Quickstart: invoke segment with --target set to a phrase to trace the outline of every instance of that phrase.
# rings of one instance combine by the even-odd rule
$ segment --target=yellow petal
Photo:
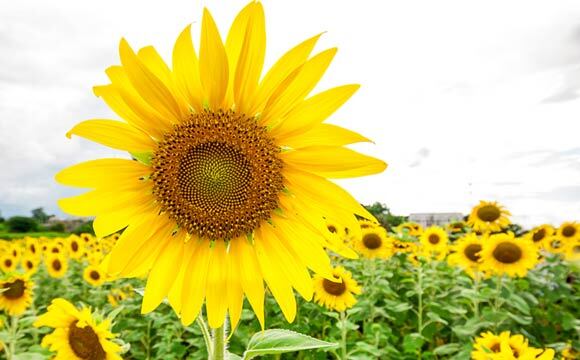
[[[295,318],[296,314],[296,302],[291,285],[281,269],[281,265],[271,260],[270,255],[263,245],[265,242],[260,240],[264,237],[260,228],[255,232],[254,243],[257,258],[260,265],[261,272],[272,294],[278,303],[287,321],[292,323]]]
[[[243,291],[241,283],[240,271],[241,263],[244,259],[241,259],[238,253],[233,253],[231,247],[229,253],[227,254],[228,262],[227,268],[228,268],[227,290],[228,310],[231,330],[230,333],[233,333],[240,319],[243,305]],[[234,239],[231,243],[238,241],[246,241],[243,239]]]
[[[323,177],[332,178],[346,178],[362,176],[379,173],[385,170],[387,166],[383,161],[357,152],[343,147],[323,146],[311,146],[295,150],[281,153],[281,157],[285,163],[300,170],[310,172]]]
[[[226,314],[228,303],[228,297],[229,295],[227,287],[228,270],[227,267],[228,263],[226,257],[226,248],[224,240],[216,240],[211,251],[211,256],[208,271],[206,287],[206,306],[208,325],[212,328],[217,328],[223,325]]]
[[[182,118],[181,112],[178,103],[171,92],[163,81],[156,77],[152,71],[147,68],[133,51],[125,39],[122,39],[119,47],[121,62],[128,78],[135,89],[141,96],[146,101],[162,115],[168,118],[172,123],[179,123]]]
[[[56,181],[64,185],[88,188],[108,187],[123,182],[128,181],[139,182],[139,179],[151,173],[151,168],[136,161],[121,159],[109,158],[111,159],[101,159],[88,161],[72,166],[60,171],[55,177]]]
[[[321,145],[326,146],[341,146],[359,142],[371,142],[369,139],[357,133],[335,125],[327,124],[320,124],[303,133],[295,133],[288,137],[284,136],[279,137],[276,141],[281,145],[297,149],[309,146]]]
[[[167,295],[181,267],[183,257],[184,243],[181,241],[169,241],[166,245],[160,252],[148,276],[147,282],[143,298],[141,312],[144,314],[153,311],[163,300]]]
[[[275,125],[272,131],[272,136],[289,136],[294,134],[303,132],[308,129],[320,124],[325,120],[340,107],[359,89],[360,85],[345,85],[327,90],[312,97],[304,101],[293,109],[285,118]]]
[[[306,40],[293,48],[283,55],[271,68],[260,83],[257,94],[250,107],[249,114],[253,114],[261,112],[267,101],[278,87],[291,73],[304,64],[312,51],[321,34]]]
[[[156,147],[155,141],[145,133],[123,122],[108,120],[102,120],[97,119],[93,120],[86,120],[76,125],[66,134],[69,139],[73,134],[115,149],[133,152],[144,152],[153,151]]]
[[[117,209],[99,214],[95,219],[93,223],[93,227],[95,234],[98,238],[102,238],[123,229],[130,223],[132,219],[138,215],[148,211],[154,211],[154,205],[149,203],[138,206],[130,206]]]
[[[198,112],[202,110],[202,99],[203,95],[199,71],[199,62],[193,44],[191,34],[191,24],[182,31],[175,44],[173,51],[173,72],[174,80],[178,88],[181,92],[188,100],[189,104]]]
[[[210,244],[204,240],[199,240],[200,244],[197,248],[190,261],[184,278],[182,294],[182,315],[181,320],[182,324],[186,326],[192,323],[198,315],[205,296],[206,284],[209,269],[210,251]]]
[[[140,247],[134,253],[118,275],[122,277],[141,277],[147,274],[153,266],[158,254],[168,242],[176,242],[183,241],[183,237],[180,237],[176,234],[174,234],[175,224],[166,219],[164,224],[160,225],[159,227],[148,239],[143,241]]]
[[[58,204],[63,211],[73,215],[82,216],[91,216],[100,214],[107,211],[113,211],[116,209],[131,206],[136,206],[151,202],[150,196],[140,191],[122,192],[118,193],[109,191],[94,190],[83,194],[67,198],[59,199]]]
[[[264,61],[266,46],[266,35],[264,13],[261,3],[252,3],[251,13],[247,21],[247,25],[243,32],[244,36],[237,64],[235,68],[234,93],[234,97],[237,110],[243,113],[249,112],[250,99],[255,99],[258,83],[260,77]]]
[[[182,304],[182,298],[184,282],[184,277],[192,257],[199,242],[191,239],[185,242],[184,249],[184,258],[183,258],[180,270],[169,292],[168,296],[168,300],[171,306],[178,315],[181,314]],[[186,238],[188,234],[182,234],[179,233],[175,236]]]
[[[232,261],[238,262],[238,269],[242,288],[260,323],[263,329],[265,325],[264,312],[264,303],[265,291],[263,279],[258,260],[253,246],[249,244],[246,239],[233,239],[230,245],[230,252],[232,255]]]
[[[222,107],[228,84],[228,61],[223,43],[216,25],[209,11],[204,9],[201,38],[200,53],[199,70],[201,77],[201,81],[211,109],[216,110]]]
[[[268,100],[261,116],[261,123],[266,124],[275,124],[309,94],[321,78],[335,55],[337,50],[335,47],[318,54],[308,61],[300,68],[296,71],[295,75],[291,74],[289,84],[283,81]]]

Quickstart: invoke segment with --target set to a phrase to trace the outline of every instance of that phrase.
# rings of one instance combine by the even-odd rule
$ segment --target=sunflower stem
[[[226,360],[227,337],[227,329],[226,331],[227,323],[227,318],[221,327],[214,329],[213,334],[213,360]]]
[[[18,332],[18,317],[16,316],[11,316],[10,338],[9,349],[9,355],[8,359],[10,360],[13,359],[16,352],[17,330]]]
[[[341,358],[342,360],[346,360],[347,358],[347,341],[346,343],[347,337],[347,318],[345,310],[340,312],[341,328]]]
[[[202,315],[201,314],[197,317],[196,321],[202,333],[206,347],[209,359],[213,358],[213,348],[212,339],[207,325],[204,320]]]
[[[479,317],[479,297],[478,299],[479,294],[480,274],[478,270],[475,270],[474,273],[473,281],[474,295],[472,301],[473,299],[473,306],[474,316],[477,320]]]
[[[416,290],[418,297],[418,308],[417,315],[418,319],[417,324],[419,337],[422,335],[423,327],[423,263],[420,262],[417,268],[417,279]],[[422,359],[422,352],[419,348],[418,359]]]

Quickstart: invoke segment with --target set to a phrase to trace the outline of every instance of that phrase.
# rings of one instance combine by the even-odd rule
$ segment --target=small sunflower
[[[119,303],[126,299],[128,297],[127,293],[120,289],[111,289],[111,290],[107,296],[107,299],[113,308],[119,307]]]
[[[362,290],[353,278],[351,273],[340,266],[333,269],[333,279],[337,281],[332,281],[319,275],[315,275],[313,280],[314,284],[314,300],[319,304],[324,306],[330,310],[343,311],[355,305],[357,299],[353,296],[360,294]]]
[[[510,223],[509,217],[511,213],[498,203],[494,202],[481,201],[478,205],[473,208],[467,222],[476,232],[486,233],[491,232],[497,232],[507,227]]]
[[[38,270],[38,266],[40,259],[36,257],[29,254],[24,256],[23,257],[20,264],[25,273],[30,275],[34,274]]]
[[[411,236],[418,236],[422,233],[423,229],[421,225],[417,223],[413,222],[404,222],[397,226],[396,229],[397,233],[401,234],[405,234],[405,233]]]
[[[575,240],[577,241],[571,242],[569,243],[566,248],[565,257],[566,260],[575,262],[580,261],[580,240]]]
[[[475,341],[471,355],[473,360],[496,360],[507,354],[518,356],[524,353],[528,348],[528,344],[527,339],[521,335],[514,335],[510,336],[510,331],[505,331],[497,335],[489,331],[481,334]]]
[[[101,286],[102,284],[106,282],[106,275],[99,266],[89,265],[84,269],[83,273],[83,277],[86,282],[95,287]]]
[[[482,241],[476,234],[470,233],[460,238],[452,247],[453,252],[449,255],[448,260],[449,264],[461,267],[466,273],[473,277],[480,266],[480,252],[482,249]]]
[[[59,254],[54,255],[50,255],[45,258],[45,265],[50,276],[54,278],[60,278],[64,277],[68,269],[68,263],[67,258]]]
[[[538,259],[538,250],[529,239],[521,238],[514,238],[513,233],[502,233],[489,236],[483,243],[483,248],[479,253],[482,263],[482,269],[491,273],[498,274],[506,274],[512,277],[519,276],[524,277],[528,270],[532,269],[537,263]]]
[[[560,225],[560,226],[557,231],[557,235],[566,242],[569,241],[579,240],[580,238],[580,224],[576,222],[565,222]]]
[[[94,92],[125,120],[88,120],[75,125],[66,135],[77,135],[132,155],[137,161],[116,158],[88,161],[61,171],[56,178],[61,184],[91,189],[82,195],[60,200],[61,208],[72,215],[95,215],[94,229],[98,238],[126,229],[111,251],[108,272],[115,276],[131,277],[137,272],[149,273],[142,303],[143,313],[153,311],[166,297],[185,325],[194,321],[204,303],[210,328],[220,327],[228,313],[233,327],[239,320],[245,294],[263,326],[264,322],[264,282],[280,305],[285,318],[291,322],[296,314],[295,290],[308,301],[313,296],[312,282],[308,270],[331,278],[330,259],[324,249],[334,250],[323,218],[339,223],[357,233],[357,216],[374,219],[349,193],[327,179],[357,177],[381,172],[387,167],[384,162],[344,147],[349,144],[370,141],[357,133],[323,122],[354,94],[359,85],[341,86],[310,96],[335,55],[335,48],[310,56],[319,36],[314,36],[290,50],[262,77],[266,38],[264,10],[261,3],[252,1],[236,17],[224,42],[210,12],[205,8],[201,24],[201,38],[198,55],[192,42],[191,27],[186,27],[175,43],[171,68],[151,45],[136,51],[122,38],[119,49],[121,64],[107,69],[111,84],[95,87]]]
[[[67,244],[68,254],[70,258],[74,259],[78,259],[82,257],[84,252],[85,244],[78,236],[74,235],[70,236],[67,240]]]
[[[453,221],[449,223],[446,226],[447,231],[452,234],[456,234],[465,232],[466,228],[468,228],[468,226],[466,222],[462,221]]]
[[[14,271],[16,268],[18,264],[18,259],[14,257],[13,257],[11,253],[4,253],[0,258],[0,268],[4,273],[8,273]]]
[[[562,349],[561,355],[563,359],[564,360],[577,360],[580,356],[580,352],[578,352],[571,344],[567,344],[569,345],[563,350]]]
[[[31,304],[33,295],[32,288],[34,284],[29,279],[28,275],[13,275],[4,280],[0,281],[0,289],[5,290],[0,293],[0,309],[5,311],[10,315],[14,316],[22,314]]]
[[[41,250],[40,248],[38,239],[34,238],[26,238],[26,253],[27,253],[33,256],[38,257],[41,255]]]
[[[448,235],[446,231],[440,227],[436,226],[430,226],[423,231],[420,236],[420,241],[423,248],[424,252],[429,253],[437,253],[437,254],[446,252],[448,240]]]
[[[543,246],[545,240],[555,234],[555,229],[551,225],[545,224],[536,227],[527,233],[525,237],[531,240],[536,246],[541,247]]]
[[[390,254],[391,250],[390,241],[384,228],[379,226],[375,227],[371,227],[362,229],[362,236],[354,241],[354,249],[362,256],[369,259],[378,258],[387,258]]]
[[[40,316],[34,323],[35,328],[45,326],[54,328],[53,332],[44,337],[41,345],[57,353],[55,359],[78,360],[122,360],[120,355],[121,347],[112,341],[115,337],[111,330],[111,322],[108,318],[99,323],[89,308],[84,307],[80,310],[64,299],[59,298],[53,300],[47,309],[46,313]]]
[[[543,244],[543,248],[549,252],[555,254],[564,254],[566,251],[568,246],[568,242],[558,234],[555,234],[544,239]]]

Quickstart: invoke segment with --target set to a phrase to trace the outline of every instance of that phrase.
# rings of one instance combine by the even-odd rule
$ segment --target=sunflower
[[[459,266],[468,274],[473,277],[480,266],[480,260],[481,258],[479,254],[482,249],[482,242],[476,234],[470,233],[460,238],[452,247],[453,252],[449,255],[448,260],[449,264]]]
[[[529,239],[521,238],[515,239],[513,233],[490,235],[483,244],[483,248],[479,253],[482,263],[482,269],[491,273],[498,274],[506,274],[513,277],[518,276],[524,277],[528,270],[532,269],[536,264],[538,260],[538,250]]]
[[[51,277],[56,278],[62,278],[66,273],[68,269],[68,263],[66,257],[58,254],[53,254],[45,258],[45,264],[48,272]]]
[[[463,233],[468,226],[466,222],[462,221],[453,221],[449,223],[446,226],[447,231],[453,234]]]
[[[125,292],[120,289],[112,289],[107,296],[107,300],[111,305],[114,308],[118,307],[120,302],[126,299],[128,296]]]
[[[31,255],[34,256],[38,257],[41,255],[40,252],[39,243],[38,239],[28,237],[27,239],[26,237],[26,253]]]
[[[106,275],[99,266],[89,265],[84,269],[83,273],[83,277],[86,282],[93,286],[97,287],[101,285],[106,282]]]
[[[481,202],[472,209],[471,213],[468,218],[468,225],[472,227],[475,231],[484,233],[489,232],[497,232],[507,227],[510,223],[509,217],[511,214],[502,206],[496,202],[479,201]]]
[[[475,341],[471,355],[473,360],[494,360],[506,355],[507,354],[518,356],[524,353],[528,348],[528,341],[521,335],[514,335],[510,336],[510,331],[505,331],[497,335],[489,331],[481,334]]]
[[[575,222],[565,222],[560,225],[560,226],[557,231],[558,236],[561,238],[565,241],[573,241],[579,239],[580,239],[580,224],[579,224]]]
[[[571,242],[567,245],[565,255],[565,259],[568,261],[580,261],[580,240],[575,240],[577,241]]]
[[[448,240],[447,232],[443,229],[437,226],[430,226],[421,233],[420,237],[420,241],[423,248],[426,253],[442,253],[446,252]]]
[[[4,289],[0,294],[0,309],[12,316],[16,316],[21,314],[32,304],[32,291],[33,283],[27,275],[14,275],[0,281],[0,289]]]
[[[40,260],[40,259],[36,257],[29,254],[26,254],[21,260],[21,264],[20,264],[25,273],[31,275],[35,273],[38,269],[38,264]]]
[[[397,233],[401,234],[405,234],[406,233],[411,236],[418,236],[422,233],[423,229],[421,225],[414,222],[404,222],[397,226],[396,229]]]
[[[120,353],[122,347],[111,341],[115,336],[111,332],[111,319],[104,319],[99,323],[89,308],[84,307],[80,310],[65,299],[58,298],[51,301],[45,314],[39,316],[33,325],[37,327],[48,326],[55,330],[44,337],[41,345],[57,353],[55,359],[70,360],[98,359],[103,360],[121,360]]]
[[[80,259],[82,256],[84,252],[85,244],[78,236],[74,235],[71,235],[67,240],[67,248],[69,257],[73,259]]]
[[[333,280],[330,280],[319,275],[315,275],[313,280],[314,284],[314,300],[319,304],[324,306],[330,310],[340,311],[344,311],[349,308],[353,307],[356,302],[356,298],[353,296],[360,294],[362,290],[355,280],[352,278],[352,274],[340,266],[333,269]]]
[[[566,252],[568,245],[567,241],[558,234],[552,236],[550,236],[544,239],[543,244],[543,248],[551,253],[556,254],[563,254]]]
[[[87,193],[59,201],[61,208],[72,215],[96,215],[94,230],[99,238],[126,228],[111,252],[109,274],[126,277],[149,271],[142,307],[144,313],[154,310],[166,296],[184,325],[190,324],[197,316],[205,299],[209,325],[214,328],[221,326],[228,311],[233,327],[238,323],[245,294],[263,326],[264,322],[264,280],[288,320],[292,322],[297,311],[293,288],[308,301],[313,295],[312,283],[307,267],[327,278],[332,278],[332,268],[324,247],[334,250],[324,218],[358,232],[356,215],[373,220],[373,216],[345,191],[327,178],[349,178],[382,172],[387,167],[384,162],[348,149],[345,144],[370,141],[358,133],[323,122],[358,90],[358,85],[340,86],[308,97],[336,54],[335,48],[310,56],[319,34],[292,48],[262,77],[265,48],[265,20],[261,2],[251,2],[237,15],[224,44],[209,10],[204,10],[199,55],[195,52],[189,25],[178,38],[173,51],[172,68],[168,67],[153,47],[149,46],[135,52],[123,38],[120,43],[121,65],[106,70],[112,84],[94,87],[95,92],[125,121],[89,120],[77,124],[67,135],[77,135],[115,149],[129,152],[136,161],[120,159],[101,159],[78,164],[59,173],[56,178],[61,184],[92,189]]]
[[[88,245],[94,242],[94,239],[92,235],[88,233],[83,233],[79,235],[79,236],[83,242],[87,245]]]
[[[18,264],[18,259],[13,257],[11,253],[7,252],[0,257],[0,268],[4,273],[8,273],[14,271],[16,268]]]
[[[537,246],[542,247],[545,240],[552,236],[555,232],[554,228],[551,225],[545,224],[536,227],[527,233],[526,236],[528,238]]]
[[[375,227],[362,229],[362,235],[358,238],[355,239],[353,246],[356,252],[357,252],[362,256],[369,259],[378,258],[387,258],[391,252],[391,247],[389,239],[384,228],[379,226]]]
[[[564,360],[576,360],[580,354],[578,351],[573,348],[571,344],[568,344],[566,348],[563,351],[562,349],[561,355],[563,359]]]

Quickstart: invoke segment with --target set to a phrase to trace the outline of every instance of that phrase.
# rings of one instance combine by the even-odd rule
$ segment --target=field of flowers
[[[246,358],[261,355],[290,359],[577,359],[579,320],[578,271],[580,228],[576,222],[563,223],[557,228],[546,225],[514,233],[510,227],[508,213],[499,204],[483,202],[476,206],[466,222],[458,221],[442,227],[433,226],[426,228],[407,222],[387,230],[377,223],[361,220],[361,237],[352,237],[353,232],[335,223],[327,223],[329,233],[345,246],[343,250],[351,259],[331,255],[337,283],[315,275],[312,281],[314,296],[312,303],[296,296],[297,312],[293,323],[289,323],[271,295],[265,298],[265,328],[289,329],[264,331],[246,300],[239,323],[229,337],[229,353],[241,355],[247,349]],[[50,359],[58,352],[58,359],[207,359],[206,342],[211,335],[202,313],[191,326],[183,326],[169,304],[163,304],[155,311],[142,316],[140,307],[146,280],[141,276],[130,279],[116,279],[106,274],[108,254],[119,238],[119,233],[100,240],[90,233],[59,238],[28,238],[0,242],[2,276],[0,306],[2,310],[0,338],[6,359]],[[500,213],[493,222],[486,211]],[[89,324],[91,331],[78,325],[80,321]]]

